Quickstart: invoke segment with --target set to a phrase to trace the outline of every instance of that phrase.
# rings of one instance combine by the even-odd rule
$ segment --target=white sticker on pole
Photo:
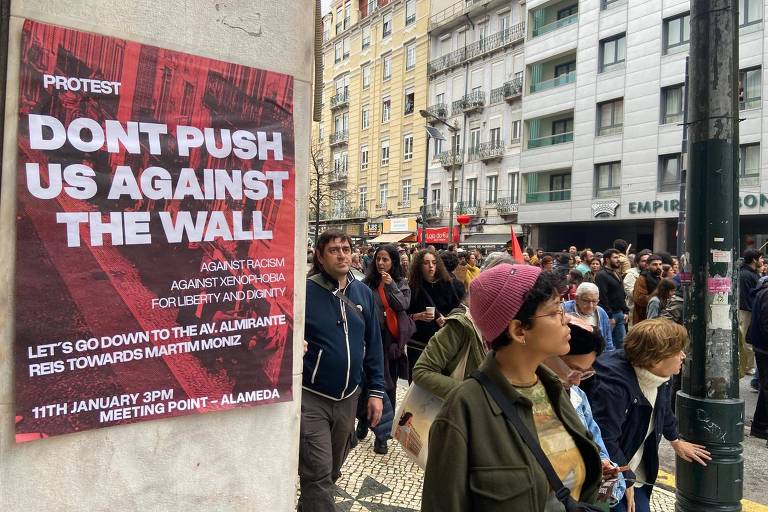
[[[716,250],[711,250],[712,258],[713,263],[727,263],[731,262],[731,251]]]
[[[732,323],[730,313],[730,305],[726,304],[710,304],[710,320],[708,328],[711,329],[717,329],[732,330]]]

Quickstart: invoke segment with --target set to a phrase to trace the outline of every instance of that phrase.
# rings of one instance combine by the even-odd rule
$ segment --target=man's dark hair
[[[397,248],[393,245],[387,244],[377,248],[374,254],[374,260],[369,264],[364,282],[372,289],[376,290],[381,282],[381,275],[376,264],[376,254],[383,251],[388,254],[392,262],[392,266],[389,273],[395,283],[399,281],[403,278],[403,272],[400,263],[400,259]]]
[[[745,265],[749,265],[753,263],[758,261],[763,254],[755,249],[746,249],[743,254],[743,262]]]
[[[613,244],[613,248],[618,250],[619,252],[624,253],[626,252],[629,245],[627,241],[619,238],[619,239],[614,240]]]
[[[317,240],[312,260],[312,267],[309,273],[310,276],[323,272],[322,266],[317,255],[323,253],[326,246],[333,241],[340,239],[343,241],[348,243],[351,249],[353,246],[352,240],[350,236],[342,231],[337,229],[328,229],[319,236]]]
[[[447,271],[452,274],[458,265],[459,264],[459,260],[458,256],[454,253],[450,251],[441,251],[440,256],[444,264]]]
[[[519,320],[525,329],[529,329],[532,327],[533,317],[539,306],[544,303],[559,295],[559,285],[560,279],[557,274],[549,272],[541,272],[534,285],[526,294],[523,299],[523,304],[513,319]],[[510,344],[511,340],[508,334],[508,330],[506,328],[491,344],[491,349],[497,350]]]
[[[649,257],[652,253],[652,251],[648,249],[643,249],[636,254],[635,259],[635,267],[639,267],[640,261],[644,255],[649,255]]]
[[[673,260],[671,254],[667,252],[658,252],[657,254],[661,259],[662,263],[670,266],[673,264]]]
[[[592,252],[590,249],[586,249],[582,251],[579,256],[582,261],[586,263],[586,261],[588,258],[589,253]]]
[[[568,265],[571,257],[569,253],[565,252],[564,253],[560,253],[557,258],[558,264],[563,265]]]
[[[604,262],[610,260],[611,256],[615,254],[621,254],[620,251],[614,248],[609,248],[611,249],[608,249],[604,252],[602,257]]]
[[[369,255],[373,255],[375,251],[375,248],[371,247],[370,246],[367,250],[367,254]]]
[[[657,261],[655,260],[662,261],[663,264],[663,259],[661,255],[659,254],[653,253],[655,254],[651,254],[648,259],[647,262],[649,264],[653,261]]]
[[[526,247],[525,252],[530,256],[528,257],[533,257],[535,253],[535,251],[530,247]],[[512,245],[512,241],[508,244],[511,246]]]
[[[567,355],[584,355],[594,352],[599,356],[604,349],[605,345],[604,339],[599,332],[595,329],[591,332],[575,324],[569,324],[571,335],[570,342],[570,350]]]

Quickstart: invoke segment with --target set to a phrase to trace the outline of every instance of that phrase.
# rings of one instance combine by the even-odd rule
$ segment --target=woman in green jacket
[[[598,450],[570,402],[559,379],[541,363],[549,357],[568,354],[569,349],[569,331],[558,293],[558,277],[533,266],[502,264],[484,272],[473,281],[471,287],[470,311],[476,326],[491,349],[480,369],[512,402],[523,422],[539,441],[546,456],[573,498],[586,502],[594,502],[601,481],[602,466]],[[474,379],[468,379],[448,395],[446,402],[430,429],[429,450],[423,491],[422,512],[486,512],[505,511],[548,512],[562,509],[540,465],[532,455],[517,431],[509,427],[496,403],[481,384]]]

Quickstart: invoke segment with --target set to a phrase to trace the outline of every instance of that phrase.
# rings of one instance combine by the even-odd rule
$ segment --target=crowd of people
[[[321,234],[313,251],[307,291],[300,461],[301,511],[334,511],[332,489],[348,451],[373,430],[375,453],[388,453],[398,379],[407,379],[445,402],[429,430],[422,511],[575,510],[607,499],[614,510],[647,512],[659,465],[658,447],[663,435],[681,459],[705,465],[710,458],[707,448],[678,439],[673,408],[673,377],[681,372],[687,343],[678,258],[644,249],[634,252],[623,239],[601,252],[573,247],[555,253],[527,248],[515,262],[512,246],[503,251],[421,248],[405,246],[354,247],[347,234],[331,230]],[[762,253],[748,249],[740,271],[740,327],[744,340],[755,348],[751,357],[745,352],[745,366],[756,367],[754,387],[759,390],[758,408],[767,408],[768,344],[768,279]],[[763,410],[756,411],[751,435],[768,438],[768,417]]]

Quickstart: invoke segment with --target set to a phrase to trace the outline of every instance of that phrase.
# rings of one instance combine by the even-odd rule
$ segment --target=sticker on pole
[[[716,250],[711,250],[712,260],[715,263],[728,263],[732,262],[732,256],[730,251]]]
[[[730,278],[726,277],[713,277],[707,279],[707,293],[730,293],[732,289],[732,282]]]

